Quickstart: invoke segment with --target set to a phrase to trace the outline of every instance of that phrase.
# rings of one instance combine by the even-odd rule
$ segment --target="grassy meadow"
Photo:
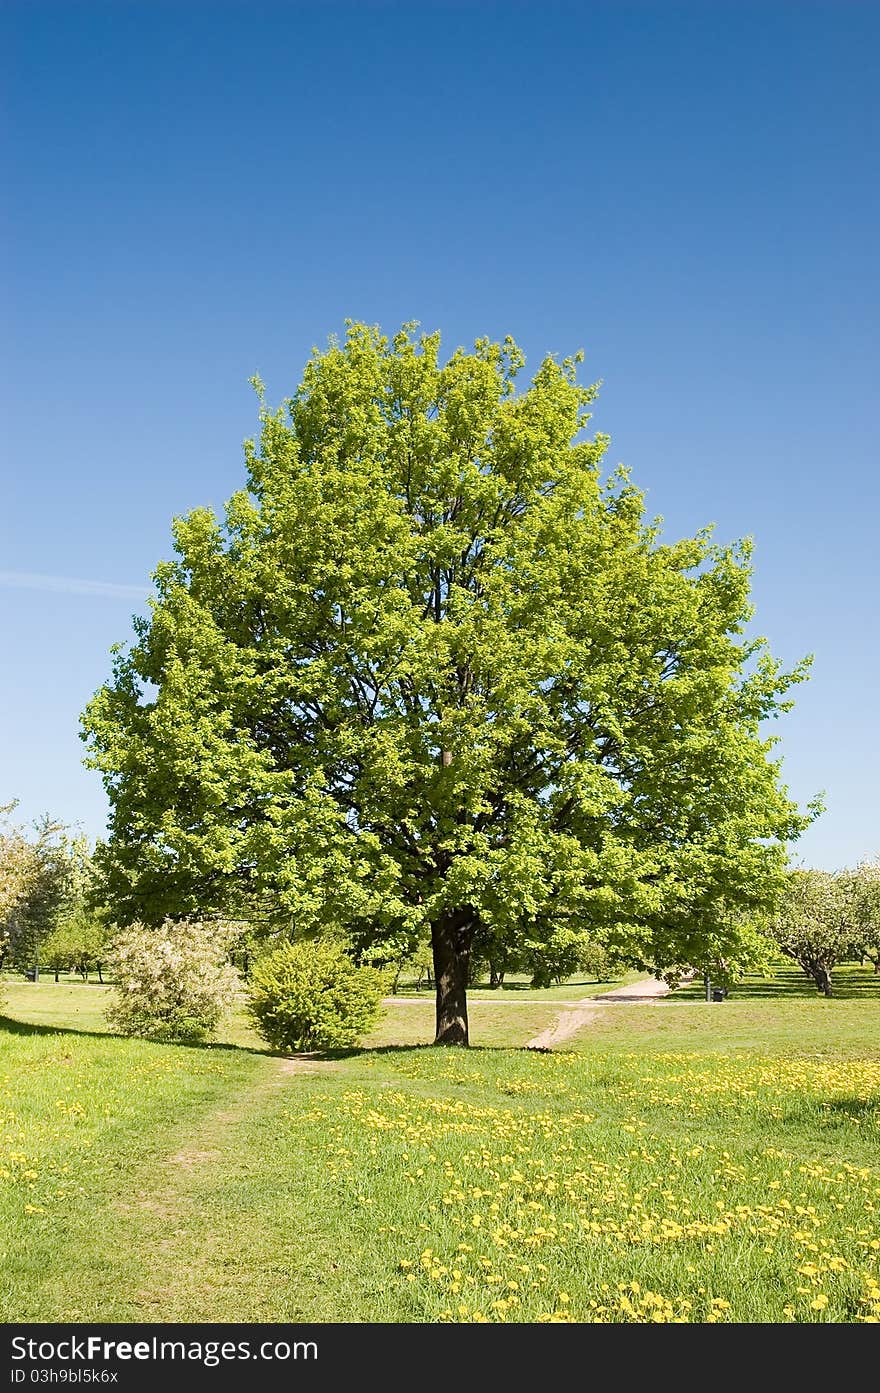
[[[472,1007],[473,1048],[466,1052],[421,1048],[431,1033],[431,1000],[396,1000],[364,1048],[336,1058],[293,1063],[265,1051],[242,1015],[231,1018],[218,1045],[195,1048],[120,1039],[107,1033],[102,1014],[108,988],[77,983],[7,981],[0,1030],[0,1317],[6,1321],[179,1320],[862,1322],[880,1318],[880,977],[848,967],[837,972],[835,998],[819,998],[800,974],[782,969],[772,982],[751,980],[723,1003],[705,1004],[695,986],[654,1004],[609,1004],[552,1055],[522,1049],[580,989],[572,983],[552,997],[520,988]]]

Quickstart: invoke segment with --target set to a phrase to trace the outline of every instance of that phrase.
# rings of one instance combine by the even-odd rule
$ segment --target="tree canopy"
[[[546,358],[524,390],[516,389],[524,358],[513,341],[484,341],[441,362],[439,334],[418,336],[410,325],[389,340],[374,328],[350,323],[345,340],[313,354],[296,393],[273,411],[261,397],[260,440],[246,443],[247,487],[230,498],[223,520],[201,508],[174,522],[175,559],[158,565],[150,617],[136,620],[137,642],[116,652],[114,676],[93,698],[83,720],[90,762],[102,771],[112,805],[111,835],[101,855],[118,916],[159,924],[168,915],[227,915],[304,935],[330,929],[344,933],[357,954],[389,959],[427,927],[434,945],[438,1042],[467,1043],[466,981],[469,953],[482,942],[549,941],[564,926],[582,927],[633,963],[656,968],[733,952],[741,916],[767,908],[782,882],[786,843],[808,820],[787,796],[761,723],[786,708],[785,694],[806,668],[783,672],[762,640],[743,636],[750,613],[749,544],[715,545],[709,533],[665,543],[624,469],[601,476],[608,438],[584,433],[596,388],[578,384],[576,359]]]
[[[820,870],[798,868],[788,874],[778,907],[769,927],[768,936],[784,954],[794,960],[814,982],[819,992],[829,997],[833,994],[832,972],[837,963],[848,958],[867,956],[869,940],[869,877],[860,870],[834,873]]]
[[[62,926],[79,922],[81,940],[87,931],[95,944],[106,932],[103,913],[94,907],[99,894],[88,844],[84,836],[47,816],[40,818],[28,829],[9,823],[8,816],[17,805],[13,802],[0,808],[0,962],[7,959],[19,969],[39,969],[46,947],[53,939],[57,950]]]

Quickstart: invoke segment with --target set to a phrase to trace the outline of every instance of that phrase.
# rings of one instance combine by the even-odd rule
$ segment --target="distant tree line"
[[[109,913],[100,902],[99,883],[87,838],[46,815],[27,828],[11,822],[16,803],[10,803],[0,808],[0,966],[34,974],[51,971],[57,981],[61,971],[76,971],[85,978],[94,971],[100,978],[112,931]]]
[[[880,973],[880,859],[834,873],[816,870],[793,870],[789,875],[779,908],[768,929],[768,937],[782,953],[796,962],[814,982],[818,991],[826,996],[833,995],[832,972],[837,964],[846,961],[872,962],[875,972]]]
[[[118,924],[107,905],[98,869],[86,837],[46,815],[27,828],[12,822],[15,802],[0,807],[0,967],[35,975],[75,972],[85,979],[95,972],[101,982]],[[807,869],[792,869],[785,877],[775,912],[762,919],[743,920],[727,942],[739,943],[738,955],[722,954],[709,934],[701,938],[705,948],[698,961],[674,961],[675,954],[647,966],[676,984],[690,971],[709,977],[716,986],[731,987],[746,970],[761,970],[774,950],[796,962],[824,996],[833,995],[833,970],[843,962],[870,963],[880,975],[880,859],[835,872]],[[565,921],[533,943],[526,931],[517,939],[485,931],[476,938],[469,962],[469,984],[500,988],[509,976],[528,977],[533,988],[548,987],[581,972],[597,980],[612,980],[630,965],[623,956],[584,927]],[[395,955],[347,942],[354,960],[390,969],[392,989],[411,977],[432,986],[430,939],[427,934],[410,951]],[[255,927],[240,921],[225,951],[247,979],[251,964],[276,942]],[[228,932],[229,924],[218,921],[218,936]]]

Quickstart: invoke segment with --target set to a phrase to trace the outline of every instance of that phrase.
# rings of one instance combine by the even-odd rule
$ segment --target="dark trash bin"
[[[712,1002],[720,1002],[724,1000],[726,994],[724,989],[716,989],[718,988],[712,990]]]

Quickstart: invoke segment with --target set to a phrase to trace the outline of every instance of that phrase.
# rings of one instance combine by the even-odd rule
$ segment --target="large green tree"
[[[260,440],[246,445],[247,488],[229,500],[223,522],[204,508],[174,522],[176,559],[158,565],[152,611],[83,717],[90,761],[103,772],[112,805],[111,836],[102,856],[117,914],[158,924],[167,915],[216,913],[292,927],[294,934],[343,929],[356,950],[391,957],[429,928],[437,988],[436,1041],[467,1044],[466,982],[473,944],[525,936],[533,947],[566,924],[580,926],[642,966],[692,960],[708,935],[721,956],[743,913],[766,908],[781,882],[785,843],[806,823],[783,789],[760,723],[787,705],[782,695],[805,671],[783,673],[762,642],[742,636],[750,614],[748,545],[715,546],[708,533],[666,545],[624,470],[600,476],[607,438],[584,435],[595,388],[577,384],[576,360],[545,359],[524,391],[514,384],[524,360],[515,344],[484,341],[441,362],[438,335],[417,337],[409,326],[389,341],[369,326],[350,324],[344,342],[312,355],[299,390],[275,411],[262,406]]]

